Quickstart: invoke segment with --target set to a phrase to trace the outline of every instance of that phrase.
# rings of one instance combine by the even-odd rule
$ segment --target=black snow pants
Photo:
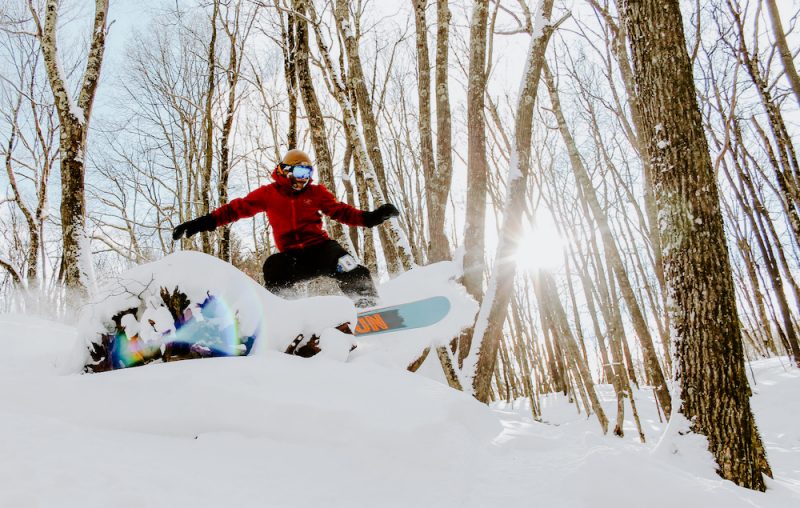
[[[300,249],[293,249],[271,255],[266,260],[263,266],[265,286],[270,292],[277,294],[299,282],[326,275],[335,279],[343,293],[355,302],[363,301],[368,302],[377,300],[377,292],[368,269],[359,263],[335,240],[328,240],[319,244]]]

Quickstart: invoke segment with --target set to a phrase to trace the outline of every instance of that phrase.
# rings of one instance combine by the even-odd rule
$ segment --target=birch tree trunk
[[[333,173],[333,162],[328,143],[327,132],[322,111],[313,84],[313,79],[309,63],[309,47],[307,22],[298,18],[295,22],[296,37],[295,66],[297,73],[297,86],[299,87],[309,126],[312,144],[314,148],[315,165],[319,173],[322,184],[335,194],[335,185]],[[334,239],[341,243],[347,243],[344,238],[344,228],[339,222],[331,221],[329,225]],[[306,7],[306,0],[294,0],[294,10],[301,15],[305,15]]]
[[[388,195],[387,178],[379,141],[377,123],[362,67],[358,46],[358,39],[350,21],[348,2],[344,0],[337,0],[335,10],[337,28],[344,42],[344,47],[347,57],[349,78],[353,88],[361,117],[363,129],[363,141],[374,172],[376,176],[376,180],[381,192],[378,194],[372,193],[374,199],[379,195],[382,205]],[[400,266],[407,271],[414,264],[409,246],[406,253],[406,246],[397,244],[396,232],[391,230],[399,227],[396,219],[392,219],[388,232],[386,226],[378,226],[381,243],[391,272],[396,272]]]
[[[203,122],[204,128],[204,144],[203,163],[200,178],[201,184],[200,195],[201,215],[206,215],[210,212],[211,184],[213,168],[214,152],[213,140],[214,136],[213,113],[213,103],[216,87],[216,45],[217,29],[216,24],[219,11],[219,2],[214,0],[211,21],[211,38],[209,43],[207,60],[208,70]],[[210,232],[201,232],[202,251],[207,254],[212,253]]]
[[[464,237],[463,281],[467,291],[479,302],[483,294],[483,286],[485,238],[485,217],[487,186],[486,137],[485,133],[484,102],[486,83],[485,67],[487,39],[488,0],[474,0],[470,27],[468,84],[467,91],[467,139],[468,143],[467,168],[467,188],[466,219]],[[462,355],[470,349],[470,341],[461,344]]]
[[[771,23],[772,30],[775,41],[784,69],[786,75],[796,99],[800,106],[800,76],[794,64],[793,55],[787,43],[776,1],[774,0],[765,0],[765,2]]]
[[[85,173],[84,163],[89,123],[104,56],[108,0],[96,0],[94,21],[86,67],[83,74],[77,104],[73,101],[61,72],[56,36],[59,4],[58,0],[48,0],[45,5],[45,22],[43,27],[38,15],[30,2],[29,7],[37,29],[49,83],[54,97],[60,125],[61,208],[62,237],[63,249],[60,277],[67,287],[84,292],[90,287],[92,269],[88,241],[86,236]]]
[[[437,28],[435,69],[437,141],[436,148],[437,169],[425,191],[430,195],[429,225],[430,235],[429,261],[433,262],[450,259],[451,255],[450,247],[445,229],[447,200],[450,194],[452,179],[452,147],[450,102],[448,83],[449,69],[448,64],[450,11],[447,0],[437,0]]]
[[[717,185],[703,128],[677,0],[621,0],[621,14],[629,33],[635,83],[645,127],[643,134],[651,160],[664,249],[665,274],[671,302],[670,314],[675,338],[676,369],[682,402],[679,411],[691,422],[692,430],[707,436],[710,449],[717,461],[720,475],[748,488],[766,490],[762,474],[771,474],[749,404],[750,390],[745,371],[743,349]]]

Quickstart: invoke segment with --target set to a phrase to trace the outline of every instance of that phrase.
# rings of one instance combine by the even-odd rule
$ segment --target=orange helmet
[[[305,164],[310,166],[313,165],[312,161],[308,154],[301,150],[297,149],[293,149],[286,152],[281,162],[283,164],[292,166]]]

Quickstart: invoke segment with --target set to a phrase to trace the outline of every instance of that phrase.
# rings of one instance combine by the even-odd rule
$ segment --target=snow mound
[[[253,352],[284,349],[298,333],[308,336],[343,323],[355,323],[355,309],[349,299],[338,296],[315,297],[296,301],[286,301],[272,294],[231,265],[212,256],[192,251],[180,251],[155,262],[138,266],[106,281],[82,314],[78,327],[78,334],[83,340],[65,368],[74,372],[90,362],[89,352],[93,344],[100,344],[104,338],[124,333],[127,338],[136,337],[145,345],[158,346],[180,336],[175,324],[178,320],[193,318],[214,330],[209,334],[221,336],[231,349],[254,343]],[[200,330],[191,330],[196,335]],[[209,313],[210,304],[214,311]]]
[[[232,356],[284,350],[298,336],[323,338],[328,344],[326,356],[340,360],[366,361],[404,369],[428,347],[446,344],[472,323],[479,307],[456,280],[458,269],[454,262],[442,262],[409,271],[379,287],[383,306],[410,302],[434,296],[449,298],[451,310],[443,320],[423,330],[402,330],[373,337],[358,337],[358,350],[348,356],[351,343],[331,329],[346,322],[354,327],[357,317],[356,310],[351,301],[343,296],[322,296],[288,300],[277,297],[231,265],[214,257],[193,251],[182,251],[170,255],[158,261],[138,266],[106,281],[81,314],[78,327],[79,342],[71,356],[62,361],[65,372],[77,372],[89,364],[92,371],[101,371],[160,360],[177,359],[201,356]],[[171,345],[186,345],[179,355]]]
[[[452,496],[449,490],[436,493],[438,484],[460,484],[478,459],[476,445],[489,447],[502,428],[490,409],[467,396],[421,376],[368,363],[356,365],[318,356],[309,360],[268,350],[260,355],[157,364],[92,375],[48,375],[0,372],[0,506],[62,506],[107,507],[110,498],[119,506],[213,507],[218,506],[403,506],[414,498],[410,493],[419,488],[435,506],[446,506]],[[24,361],[34,349],[35,357],[53,356],[50,341],[34,341],[23,347],[0,330],[0,341],[10,356]]]
[[[112,498],[114,506],[237,507],[424,507],[453,508],[552,506],[598,508],[702,506],[709,508],[781,508],[800,505],[800,431],[794,422],[800,409],[800,372],[779,359],[754,363],[753,406],[775,475],[766,493],[748,491],[718,477],[699,448],[674,456],[655,452],[662,429],[651,389],[635,392],[649,443],[639,444],[631,420],[625,420],[626,438],[602,435],[595,420],[577,412],[562,395],[549,395],[541,402],[547,424],[532,421],[526,406],[489,408],[458,392],[418,375],[365,362],[345,363],[319,355],[308,360],[267,350],[255,356],[157,364],[88,376],[57,373],[53,360],[77,339],[73,328],[35,318],[7,315],[0,318],[0,507],[44,506],[106,508]],[[614,408],[613,388],[600,385],[601,399],[609,412]]]

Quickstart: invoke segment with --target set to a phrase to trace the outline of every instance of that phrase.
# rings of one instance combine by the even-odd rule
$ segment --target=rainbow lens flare
[[[186,312],[182,318],[175,322],[175,331],[163,334],[160,341],[144,341],[136,335],[129,337],[123,332],[119,332],[114,336],[110,353],[113,369],[124,368],[145,364],[164,358],[168,360],[229,356],[245,356],[251,351],[257,332],[249,336],[241,336],[238,317],[228,304],[220,298],[210,295],[198,306],[199,312]]]

